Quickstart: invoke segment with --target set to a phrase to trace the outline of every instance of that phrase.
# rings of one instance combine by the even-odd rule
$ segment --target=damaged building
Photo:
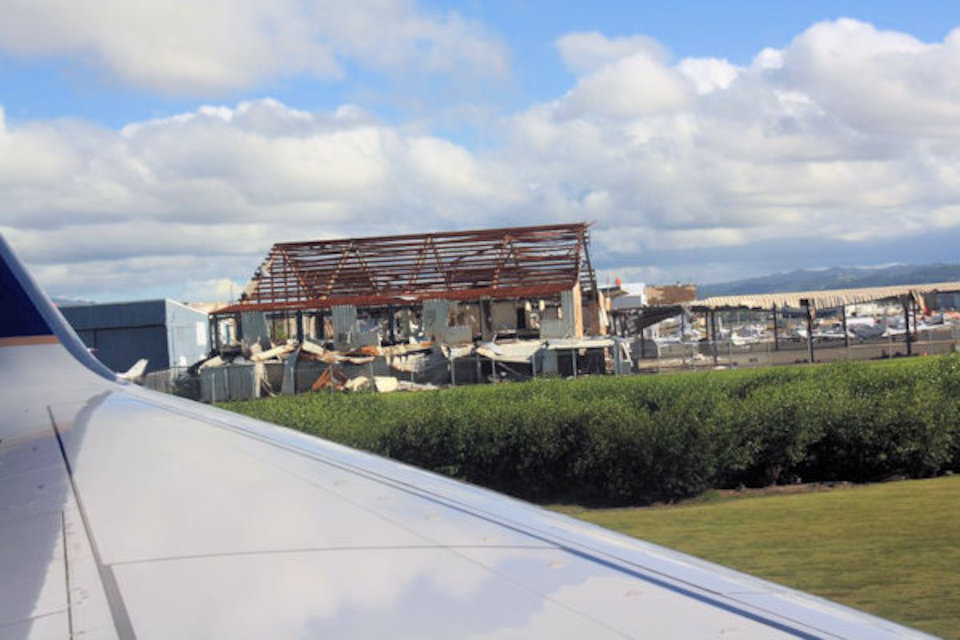
[[[269,352],[276,368],[281,359],[289,370],[280,384],[290,393],[322,385],[348,385],[362,375],[371,386],[394,386],[387,378],[414,384],[467,383],[507,377],[515,378],[604,372],[613,341],[606,337],[606,311],[590,260],[588,224],[567,224],[284,243],[274,245],[249,282],[238,302],[215,312],[211,334],[221,352],[237,351],[259,359]],[[223,335],[236,335],[240,345],[220,344]],[[311,362],[290,367],[290,360]]]

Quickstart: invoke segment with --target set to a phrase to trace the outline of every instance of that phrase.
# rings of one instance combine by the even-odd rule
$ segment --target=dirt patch
[[[723,489],[714,491],[716,495],[724,497],[747,497],[769,495],[778,495],[808,493],[828,491],[839,489],[848,489],[859,485],[855,483],[846,481],[834,481],[830,482],[801,483],[785,485],[774,485],[756,488],[750,487],[743,487],[736,489]]]

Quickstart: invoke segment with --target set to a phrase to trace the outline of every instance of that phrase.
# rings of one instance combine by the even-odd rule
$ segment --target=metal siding
[[[357,310],[355,306],[350,305],[332,306],[332,320],[334,331],[334,340],[336,348],[345,350],[352,347],[358,333],[357,326]]]
[[[92,330],[76,330],[77,335],[78,335],[88,349],[96,349],[96,332]]]
[[[163,325],[165,321],[165,309],[166,301],[161,299],[130,302],[110,303],[69,307],[60,307],[60,311],[75,330],[123,328]]]
[[[167,337],[165,327],[161,324],[156,326],[106,329],[95,331],[96,356],[105,365],[114,371],[124,372],[141,358],[148,358],[147,372],[159,371],[168,368]]]
[[[62,307],[60,310],[89,349],[96,349],[96,355],[104,365],[115,371],[125,371],[143,356],[149,360],[147,372],[159,371],[176,365],[181,358],[189,366],[208,353],[207,314],[168,300],[149,300],[145,301]],[[202,342],[198,343],[197,323],[203,323]]]
[[[209,350],[208,316],[205,312],[199,311],[169,300],[166,303],[166,315],[168,351],[168,360],[169,366],[189,366],[206,356]],[[202,331],[198,331],[197,324],[202,324]],[[198,342],[198,337],[202,337],[202,341]]]

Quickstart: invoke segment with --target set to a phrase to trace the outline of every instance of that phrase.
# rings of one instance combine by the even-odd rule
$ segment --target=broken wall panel
[[[270,332],[265,314],[261,312],[250,312],[242,313],[240,319],[240,324],[244,341],[248,345],[261,342],[269,345],[270,337]]]
[[[334,342],[335,348],[339,350],[348,350],[355,346],[357,331],[357,310],[355,306],[349,305],[340,305],[332,307],[331,311]]]
[[[437,340],[441,339],[450,323],[450,308],[451,304],[449,301],[440,299],[425,300],[422,309],[422,315],[423,331],[426,338],[430,340]]]
[[[471,322],[471,317],[468,311],[462,308],[455,302],[444,300],[425,300],[422,313],[424,335],[428,340],[432,340],[442,344],[461,344],[472,341],[475,334],[475,322]],[[464,321],[468,324],[459,324]]]
[[[578,301],[574,290],[562,292],[560,308],[556,309],[548,307],[544,312],[540,327],[540,336],[545,339],[570,338],[582,335],[582,314],[580,314],[581,322],[578,335],[577,316]]]
[[[252,399],[261,397],[261,391],[266,374],[264,363],[250,363],[248,364],[235,364],[216,367],[206,367],[200,371],[200,379],[201,401],[208,403]]]
[[[512,332],[516,331],[517,327],[517,306],[515,301],[496,301],[491,306],[491,322],[493,331],[497,333]]]

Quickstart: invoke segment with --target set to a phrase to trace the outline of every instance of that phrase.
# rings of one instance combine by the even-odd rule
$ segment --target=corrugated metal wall
[[[147,372],[159,371],[174,366],[188,366],[198,360],[208,352],[207,314],[166,299],[144,301],[61,307],[60,311],[85,343],[108,368],[120,372],[127,371],[139,358],[147,358],[149,362]]]
[[[169,366],[185,367],[197,362],[209,352],[209,335],[207,314],[167,299],[166,304],[166,319]]]

